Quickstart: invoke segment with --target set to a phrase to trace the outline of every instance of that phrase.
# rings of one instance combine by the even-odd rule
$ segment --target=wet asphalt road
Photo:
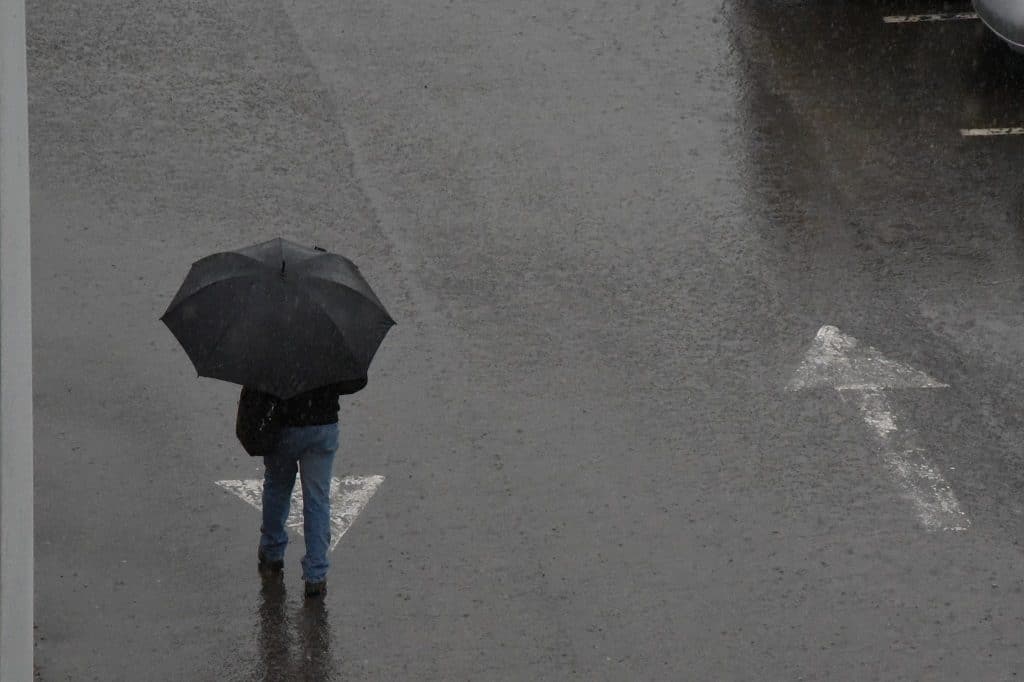
[[[882,16],[937,9],[894,3],[541,3],[263,1],[83,3],[44,1],[28,6],[35,294],[37,664],[43,680],[1006,680],[1021,674],[1024,388],[1022,136],[964,138],[959,129],[1023,125],[1024,64],[974,21],[890,26]],[[261,475],[232,435],[237,387],[197,377],[158,318],[197,257],[279,235],[346,253],[357,262],[396,319],[363,392],[344,401],[337,473],[387,477],[335,551],[324,605],[301,604],[300,537],[289,552],[284,591],[261,587],[254,567],[259,514],[213,482]],[[856,407],[830,390],[784,391],[821,326],[831,325],[950,386],[934,391],[891,391],[890,404],[947,481],[971,523],[966,532],[927,531],[880,461],[878,447]]]

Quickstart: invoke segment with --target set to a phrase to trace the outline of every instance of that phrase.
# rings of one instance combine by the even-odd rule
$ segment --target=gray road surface
[[[911,10],[894,2],[528,2],[268,0],[91,2],[46,0],[28,5],[35,290],[37,663],[43,680],[1005,680],[1024,672],[1021,662],[1024,398],[1022,136],[964,138],[959,129],[1024,125],[1019,99],[1024,67],[975,21],[888,25],[881,17]],[[281,234],[353,257],[399,323],[380,350],[367,390],[344,401],[337,473],[387,477],[334,553],[327,602],[319,609],[302,606],[298,538],[288,554],[285,595],[263,593],[254,567],[259,514],[214,482],[261,475],[232,435],[237,387],[196,377],[181,349],[158,320],[192,260]],[[950,386],[934,391],[891,391],[892,409],[941,473],[971,521],[966,532],[929,532],[881,462],[878,446],[857,407],[831,390],[784,391],[821,326],[831,325]]]

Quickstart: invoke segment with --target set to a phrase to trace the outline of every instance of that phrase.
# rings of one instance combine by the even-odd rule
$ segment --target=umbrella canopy
[[[200,376],[246,385],[283,399],[323,386],[364,377],[381,342],[395,323],[354,264],[345,257],[278,238],[242,249],[210,255],[195,262],[161,319],[180,343]]]

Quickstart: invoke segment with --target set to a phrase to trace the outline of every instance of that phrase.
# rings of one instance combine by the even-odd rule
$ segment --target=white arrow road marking
[[[967,530],[970,522],[943,476],[929,461],[926,452],[916,445],[917,435],[913,429],[900,429],[884,390],[896,388],[942,388],[947,386],[924,373],[886,358],[873,348],[861,345],[855,338],[843,334],[834,326],[823,326],[817,334],[802,363],[787,386],[787,390],[799,390],[824,387],[834,388],[845,401],[848,394],[854,395],[864,419],[882,444],[882,460],[906,496],[915,506],[922,522],[928,530]]]
[[[839,390],[871,390],[887,388],[921,388],[948,387],[924,373],[888,359],[872,347],[861,345],[855,338],[842,334],[835,326],[823,326],[818,332],[802,363],[787,386],[788,390],[827,387]]]
[[[900,430],[897,426],[887,398],[882,390],[856,391],[857,401],[865,420],[877,433],[883,445],[882,458],[890,472],[903,489],[906,496],[914,503],[925,526],[933,530],[966,530],[970,523],[960,506],[949,485],[941,474],[930,462],[925,451],[915,445],[916,433],[911,429]]]
[[[374,475],[365,477],[347,477],[343,479],[331,478],[331,516],[332,538],[329,550],[332,551],[366,505],[384,479],[384,476]],[[262,510],[263,479],[248,479],[246,480],[227,480],[215,481],[218,485],[233,493],[259,510]],[[303,528],[301,480],[297,480],[293,492],[290,510],[285,526],[302,534]]]

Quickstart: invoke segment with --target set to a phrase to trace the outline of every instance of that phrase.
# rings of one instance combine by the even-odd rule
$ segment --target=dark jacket
[[[339,404],[338,395],[354,394],[362,389],[368,384],[366,377],[360,379],[342,382],[300,394],[279,404],[281,425],[286,427],[324,425],[338,422]]]

